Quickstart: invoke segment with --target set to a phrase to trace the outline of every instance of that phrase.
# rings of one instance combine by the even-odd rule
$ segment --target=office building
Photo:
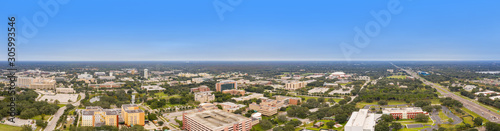
[[[16,85],[19,87],[24,88],[35,89],[39,89],[54,90],[55,88],[56,80],[53,79],[53,76],[52,78],[48,78],[36,77],[37,78],[29,77],[19,77],[16,82]]]
[[[149,92],[150,91],[162,91],[167,89],[161,87],[157,85],[151,85],[149,86],[141,86],[141,89],[145,89]]]
[[[148,79],[148,69],[144,69],[144,78],[147,79]]]
[[[247,118],[243,116],[238,115],[222,111],[223,110],[205,110],[205,111],[189,113],[190,114],[184,113],[183,116],[183,125],[182,129],[189,131],[250,131],[252,122],[251,118]]]
[[[193,88],[190,89],[191,92],[200,92],[209,91],[211,90],[207,87],[209,86],[203,85],[201,85],[201,86]]]
[[[221,105],[223,111],[229,112],[231,113],[246,106],[247,105],[233,103],[231,102],[225,102],[223,103],[218,103],[218,105]]]
[[[249,109],[258,111],[258,112],[263,114],[261,115],[269,116],[273,116],[271,115],[277,114],[278,110],[282,105],[284,103],[278,103],[278,101],[276,100],[264,98],[261,98],[262,102],[259,104],[258,104],[254,102],[250,104],[249,105]]]
[[[222,81],[218,83],[216,83],[216,91],[221,92],[224,90],[238,89],[237,86],[237,82],[233,80],[224,80],[226,81]]]
[[[425,111],[424,111],[419,107],[409,107],[405,108],[385,108],[382,110],[383,114],[387,114],[393,116],[395,120],[396,119],[398,118],[401,119],[412,119],[416,117],[416,115],[421,114],[429,114]]]
[[[355,112],[353,112],[349,119],[344,128],[345,131],[373,131],[376,129],[374,128],[378,119],[379,118],[383,115],[382,114],[368,113],[369,109],[360,109],[359,111]]]
[[[288,105],[298,105],[300,104],[302,99],[297,97],[293,97],[283,96],[278,95],[277,97],[276,95],[276,100],[279,101],[284,101],[282,102]]]
[[[129,126],[129,127],[133,125],[135,126],[136,125],[144,126],[144,122],[145,114],[143,110],[139,109],[139,106],[135,104],[123,104],[121,108],[121,113],[124,120],[125,125]]]
[[[91,79],[94,77],[92,75],[88,74],[86,73],[88,72],[84,72],[84,74],[82,74],[78,75],[78,78],[81,79]]]
[[[193,95],[195,96],[195,101],[199,101],[201,103],[206,103],[212,101],[216,100],[215,99],[215,95],[211,93],[214,91],[205,91],[203,92],[197,92]]]
[[[285,89],[288,90],[294,90],[299,89],[305,87],[306,87],[307,83],[308,82],[298,81],[291,81],[285,84]]]
[[[118,127],[119,123],[119,115],[118,110],[110,109],[104,109],[100,107],[96,106],[89,106],[84,110],[82,112],[82,126],[88,126],[99,127],[105,125],[109,126],[113,126]]]
[[[262,94],[257,93],[253,93],[247,96],[244,96],[236,98],[231,98],[239,102],[240,101],[250,100],[254,98],[260,98],[265,96]]]
[[[56,88],[56,93],[68,93],[66,94],[76,93],[74,89],[72,88]]]
[[[222,93],[228,93],[226,94],[237,95],[242,96],[246,93],[245,92],[244,90],[240,90],[232,89],[230,90],[223,90]]]

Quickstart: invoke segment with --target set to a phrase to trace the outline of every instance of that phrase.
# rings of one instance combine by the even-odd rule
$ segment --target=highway
[[[429,85],[434,88],[442,95],[446,97],[450,97],[453,99],[460,101],[464,106],[466,108],[487,119],[492,122],[499,123],[500,123],[500,120],[497,118],[500,118],[500,115],[494,112],[493,112],[486,108],[473,102],[456,95],[452,93],[448,90],[439,85],[436,84],[428,81],[422,78],[416,73],[410,70],[404,69],[397,66],[391,63],[393,65],[409,74],[415,78],[420,80],[426,84],[427,85]]]

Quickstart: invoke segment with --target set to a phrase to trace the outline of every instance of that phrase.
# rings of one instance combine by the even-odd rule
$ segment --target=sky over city
[[[0,14],[4,19],[3,29],[7,28],[8,17],[16,16],[17,60],[22,61],[229,61],[272,61],[307,60],[313,61],[336,60],[500,60],[500,17],[499,1],[490,0],[482,1],[462,0],[464,1],[448,0],[439,1],[431,0],[320,0],[316,1],[296,0],[280,0],[276,1],[264,0],[182,0],[157,1],[143,0],[138,1],[126,0],[36,0],[32,1],[5,1],[0,7]],[[3,49],[1,58],[7,59],[7,50]],[[7,40],[7,31],[4,30],[0,37]]]

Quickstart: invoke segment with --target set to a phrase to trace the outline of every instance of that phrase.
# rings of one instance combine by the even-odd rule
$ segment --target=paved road
[[[48,122],[47,127],[43,130],[46,131],[53,131],[56,126],[57,122],[62,114],[63,114],[65,109],[66,109],[66,106],[59,108],[58,110],[53,117],[52,120]],[[78,106],[80,105],[80,101],[78,101],[74,103],[71,105]],[[81,98],[80,100],[85,98],[85,94],[84,93],[80,93]]]
[[[442,95],[446,97],[450,97],[453,99],[457,100],[463,104],[465,108],[466,108],[487,119],[492,122],[499,123],[500,123],[500,115],[493,112],[492,112],[486,108],[479,105],[475,103],[465,99],[452,93],[446,89],[439,85],[437,85],[422,78],[416,73],[412,71],[405,69],[399,67],[393,64],[396,67],[401,69],[417,79],[421,80],[423,82],[427,85],[429,85],[434,88]]]

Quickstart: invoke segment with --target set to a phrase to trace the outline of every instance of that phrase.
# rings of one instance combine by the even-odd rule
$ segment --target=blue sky
[[[371,21],[377,21],[369,12],[388,10],[389,0],[364,1],[360,0],[321,0],[315,1],[297,0],[293,1],[243,0],[238,4],[231,4],[226,0],[217,0],[233,10],[222,13],[223,21],[213,4],[215,0],[172,0],[168,1],[96,0],[62,0],[58,3],[58,10],[52,17],[37,2],[56,1],[58,0],[37,0],[33,1],[7,1],[0,5],[0,17],[16,16],[17,36],[29,41],[17,44],[17,60],[25,61],[121,61],[218,60],[369,60],[500,60],[500,11],[498,7],[500,1],[489,0],[485,1],[466,1],[400,0],[399,7],[403,10],[398,14],[391,14],[391,19],[387,26],[380,26],[380,32],[375,37],[369,37],[370,41],[366,46],[360,47],[354,45],[355,27],[363,28]],[[347,57],[340,45],[344,41],[359,51]],[[34,33],[28,29],[30,21],[38,32]],[[34,21],[33,16],[45,16],[47,21],[43,24],[42,17],[37,17],[39,22]],[[7,39],[7,31],[2,31],[0,38]],[[7,54],[6,50],[1,50],[0,53]],[[6,60],[6,55],[0,56]],[[9,22],[4,18],[4,23]],[[2,28],[7,28],[7,23]]]

